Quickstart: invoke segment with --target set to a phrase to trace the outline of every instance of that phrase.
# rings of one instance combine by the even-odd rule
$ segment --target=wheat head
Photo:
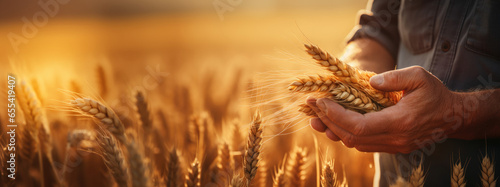
[[[324,51],[318,47],[314,45],[309,45],[305,44],[306,52],[310,55],[316,60],[318,64],[324,67],[331,72],[336,77],[341,81],[352,86],[360,91],[363,91],[377,103],[385,107],[391,106],[397,103],[400,99],[402,95],[402,92],[385,92],[377,90],[372,87],[369,82],[370,78],[376,74],[373,72],[359,70],[355,68]]]
[[[152,123],[150,111],[148,103],[142,91],[137,91],[135,97],[135,108],[137,113],[139,117],[139,121],[144,132],[143,136],[147,137],[150,133],[152,129],[153,125]]]
[[[324,187],[335,187],[339,186],[339,182],[337,181],[337,177],[335,171],[334,173],[333,163],[330,161],[325,161],[324,164],[322,173],[321,178],[321,186]]]
[[[104,162],[110,171],[118,186],[129,186],[130,176],[129,177],[128,167],[126,164],[122,150],[119,145],[114,136],[105,131],[97,133],[97,138]]]
[[[87,98],[78,98],[71,101],[71,105],[80,111],[82,114],[87,115],[99,120],[105,129],[112,133],[121,143],[126,144],[127,140],[126,136],[124,132],[124,125],[115,113],[114,111],[97,101]]]
[[[486,156],[483,157],[481,164],[481,183],[483,187],[491,187],[496,186],[496,182],[494,170],[494,166],[493,161],[491,161],[487,154]]]
[[[454,164],[453,167],[451,179],[451,186],[454,187],[464,187],[466,186],[466,182],[464,178],[465,176],[464,169],[459,161],[458,163]]]
[[[130,171],[132,182],[132,186],[135,187],[147,187],[151,186],[150,182],[149,171],[148,165],[145,163],[145,159],[146,159],[142,150],[135,141],[134,138],[129,138],[129,140],[126,145],[128,155],[127,160],[128,158],[128,163],[130,167]]]
[[[200,187],[200,165],[197,159],[195,157],[195,159],[191,165],[191,168],[190,166],[187,176],[186,174],[186,178],[185,187]]]
[[[250,129],[247,144],[246,151],[243,158],[243,164],[244,174],[246,181],[247,185],[250,185],[251,180],[254,178],[257,172],[260,152],[261,152],[262,140],[262,132],[263,132],[261,124],[262,122],[260,113],[256,112]]]
[[[170,152],[168,156],[167,175],[167,186],[170,187],[176,187],[180,186],[179,178],[183,175],[182,174],[180,166],[180,162],[178,154],[176,149],[174,147]]]
[[[285,176],[286,178],[285,168],[286,162],[286,158],[287,156],[285,155],[282,162],[278,167],[274,173],[273,182],[273,187],[285,187],[286,185]],[[291,186],[293,186],[292,184]]]
[[[287,177],[289,180],[289,185],[299,187],[303,186],[306,178],[306,172],[307,154],[307,150],[303,148],[299,147],[296,147],[291,155],[290,159],[288,160]]]
[[[409,181],[410,185],[410,187],[423,187],[425,180],[425,176],[422,168],[422,164],[421,164],[416,168],[412,169],[412,173],[411,173]]]

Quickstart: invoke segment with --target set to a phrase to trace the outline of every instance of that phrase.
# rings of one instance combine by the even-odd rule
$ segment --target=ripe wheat
[[[256,111],[250,130],[248,138],[246,151],[243,159],[244,159],[243,163],[244,173],[247,185],[250,185],[251,180],[255,177],[258,167],[259,157],[261,149],[262,143],[262,128],[261,124],[262,122],[260,113]]]
[[[465,176],[464,168],[462,166],[460,162],[457,163],[453,165],[451,180],[451,186],[454,187],[464,187],[466,186],[466,182],[464,178]]]
[[[483,187],[492,187],[496,186],[496,182],[494,170],[494,166],[493,161],[491,161],[487,154],[486,156],[483,157],[481,164],[481,182]]]

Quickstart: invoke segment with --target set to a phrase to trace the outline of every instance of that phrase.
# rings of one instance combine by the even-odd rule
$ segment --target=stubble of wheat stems
[[[425,181],[425,177],[424,172],[422,166],[422,164],[421,164],[416,168],[412,169],[412,172],[409,179],[410,187],[423,187]]]
[[[333,73],[339,80],[352,86],[366,93],[376,102],[384,107],[388,107],[393,105],[397,103],[401,97],[402,92],[383,92],[375,89],[370,85],[369,81],[371,77],[375,75],[375,73],[366,71],[359,70],[355,68],[324,51],[318,47],[314,45],[309,45],[305,44],[306,52],[314,58],[317,62],[317,63]]]
[[[125,187],[129,186],[130,176],[129,177],[128,167],[125,160],[123,152],[114,136],[105,131],[97,133],[97,139],[101,152],[104,162],[110,171],[118,186],[125,186]]]
[[[113,134],[121,143],[126,144],[127,142],[127,138],[124,132],[124,125],[115,113],[114,111],[97,101],[87,98],[78,98],[71,101],[71,105],[80,111],[82,114],[87,115],[99,120],[103,126],[102,127]]]
[[[200,165],[197,159],[195,157],[195,159],[191,165],[191,166],[188,171],[188,173],[186,176],[186,178],[185,187],[200,187]]]
[[[491,161],[488,155],[487,155],[483,157],[481,164],[481,183],[483,187],[491,187],[496,186],[496,182],[494,170],[494,166],[493,161]]]
[[[452,187],[465,187],[466,185],[464,169],[459,161],[458,163],[454,164],[452,169],[451,184]]]
[[[249,185],[252,180],[255,176],[257,172],[260,152],[261,152],[262,140],[263,132],[261,124],[262,123],[261,114],[258,112],[256,112],[250,129],[248,138],[246,151],[243,158],[243,165],[244,175],[246,180],[246,184]]]

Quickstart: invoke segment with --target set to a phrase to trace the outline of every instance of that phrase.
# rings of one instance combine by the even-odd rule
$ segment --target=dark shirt
[[[469,91],[475,89],[490,89],[499,87],[500,79],[500,1],[492,0],[374,0],[369,11],[362,14],[358,25],[353,31],[349,41],[355,40],[359,38],[371,38],[382,44],[397,61],[397,68],[403,68],[415,65],[422,66],[442,81],[450,90],[459,91]],[[425,147],[410,154],[398,154],[394,155],[383,153],[376,157],[380,165],[379,186],[388,186],[398,173],[405,177],[409,176],[411,168],[423,161],[423,166],[426,174],[425,186],[450,186],[450,177],[452,165],[460,159],[466,167],[465,172],[467,186],[480,186],[480,162],[482,157],[487,154],[496,161],[500,161],[500,139],[462,140],[446,138],[435,143],[423,143]],[[495,169],[496,177],[500,174],[500,165],[496,165]],[[432,111],[439,115],[446,115],[446,111]],[[451,121],[454,119],[444,117],[444,121]]]

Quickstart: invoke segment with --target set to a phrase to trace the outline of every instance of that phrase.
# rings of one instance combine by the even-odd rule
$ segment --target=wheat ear
[[[230,187],[245,187],[246,185],[244,179],[244,178],[239,175],[233,175],[229,184]]]
[[[232,165],[233,163],[231,158],[229,146],[228,144],[224,142],[224,143],[219,146],[217,160],[217,168],[219,172],[221,172],[222,175],[226,176],[230,176],[232,175],[232,171],[231,173],[233,167]]]
[[[464,178],[465,172],[464,174],[464,169],[459,160],[459,162],[453,165],[453,169],[451,179],[451,186],[454,187],[464,187],[466,186],[466,182]]]
[[[289,160],[287,171],[289,182],[291,186],[299,187],[303,186],[306,178],[306,170],[307,154],[307,150],[299,147],[297,147],[293,152]]]
[[[131,171],[130,172],[132,180],[132,186],[135,187],[146,187],[151,186],[150,182],[149,173],[149,169],[146,163],[145,162],[145,158],[143,153],[133,138],[129,138],[129,140],[127,144],[126,144],[128,156],[128,162],[130,166]]]
[[[487,154],[482,160],[481,165],[481,182],[483,187],[492,187],[496,186],[496,182],[494,170],[494,166],[493,161],[491,161]]]
[[[95,136],[93,132],[86,130],[74,130],[69,133],[68,132],[66,151],[63,167],[61,174],[61,178],[64,179],[65,173],[66,175],[67,166],[70,156],[69,152],[71,148],[75,148],[79,146],[79,144],[83,141],[93,141]]]
[[[248,138],[246,151],[243,159],[244,159],[243,165],[245,178],[246,178],[246,184],[249,185],[251,181],[255,176],[257,172],[260,152],[261,152],[262,140],[262,132],[263,132],[261,124],[262,122],[260,113],[256,112],[253,119],[252,125],[250,129]]]
[[[191,168],[189,168],[188,173],[186,176],[186,178],[185,187],[200,187],[200,165],[197,159],[195,157],[195,159],[191,165]]]
[[[337,177],[335,171],[334,173],[333,163],[330,161],[325,161],[324,164],[322,173],[321,178],[321,186],[324,187],[335,187],[339,186],[339,182],[337,181]]]
[[[148,137],[149,136],[153,126],[152,122],[151,117],[149,106],[144,95],[141,91],[137,91],[137,92],[135,96],[135,105],[137,112],[139,116],[141,126],[144,132],[144,137]]]
[[[410,186],[409,182],[400,176],[399,175],[397,179],[396,179],[395,183],[390,184],[390,187],[408,187]]]
[[[344,83],[337,80],[332,76],[310,76],[308,77],[300,78],[296,81],[291,84],[288,89],[295,92],[318,92],[323,93],[323,97],[331,99],[346,108],[352,110],[362,113],[372,112],[381,110],[383,107],[376,103],[369,97],[363,92],[349,85]],[[306,114],[311,115],[311,110],[303,109],[308,107],[301,105],[299,111],[305,112]]]
[[[78,109],[82,114],[91,116],[96,119],[100,120],[100,121],[104,128],[113,134],[121,143],[126,144],[127,140],[126,136],[124,133],[124,125],[115,113],[114,111],[99,102],[91,99],[85,98],[79,98],[71,101],[72,106]]]
[[[410,187],[423,187],[425,180],[425,176],[422,168],[422,164],[421,164],[416,168],[412,169],[412,173],[411,173],[409,181],[410,185]]]
[[[274,174],[273,181],[273,187],[284,187],[286,186],[285,175],[286,175],[285,172],[286,159],[286,155],[285,155],[282,162],[278,167]],[[292,185],[290,184],[290,186],[294,186]]]
[[[105,131],[98,133],[97,138],[100,148],[104,162],[110,171],[118,186],[129,186],[129,181],[130,179],[129,174],[122,150],[119,145],[114,136]]]
[[[397,103],[401,99],[402,92],[383,92],[375,89],[370,85],[369,81],[371,77],[375,75],[375,72],[362,71],[355,68],[322,50],[318,47],[314,45],[309,45],[305,44],[306,52],[314,58],[317,62],[317,63],[333,73],[339,80],[367,93],[374,101],[381,105],[385,107],[391,106]]]
[[[168,156],[169,156],[167,170],[167,186],[170,187],[178,187],[180,183],[178,182],[180,176],[181,178],[180,164],[179,157],[176,149],[174,147],[170,152]]]

